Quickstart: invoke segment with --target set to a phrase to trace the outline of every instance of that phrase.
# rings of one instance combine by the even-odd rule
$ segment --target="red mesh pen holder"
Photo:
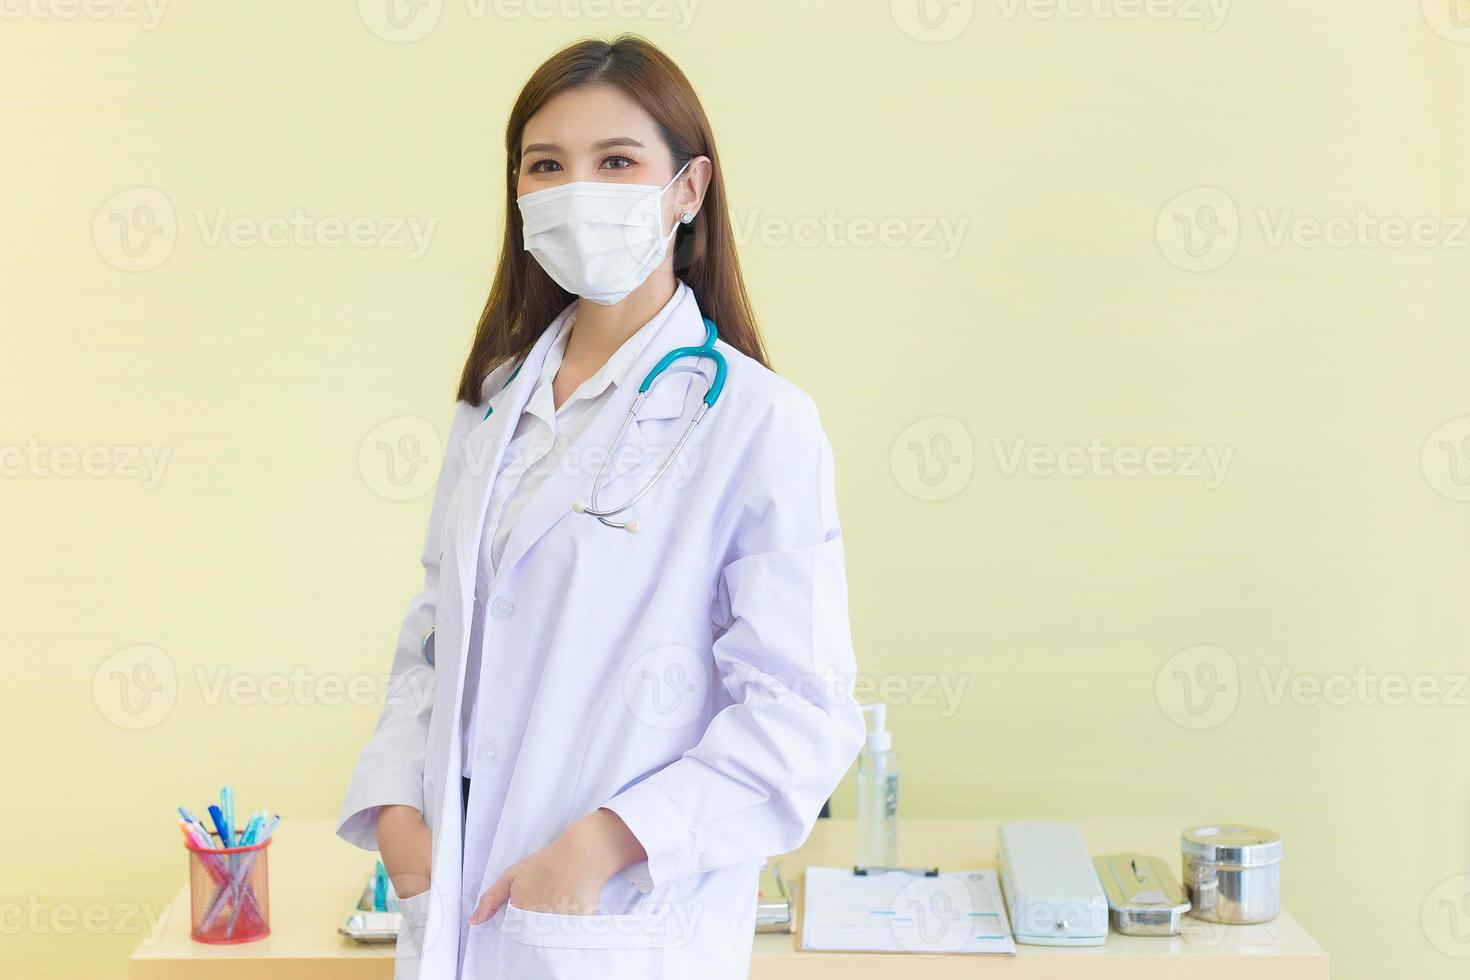
[[[214,944],[232,944],[253,941],[269,935],[268,860],[267,850],[270,843],[269,839],[252,846],[204,850],[186,841],[189,856],[191,936],[196,941]]]

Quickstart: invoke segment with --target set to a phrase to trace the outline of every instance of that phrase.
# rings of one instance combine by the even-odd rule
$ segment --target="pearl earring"
[[[682,213],[680,220],[683,224],[687,225],[692,223],[695,216],[693,212],[687,210]]]

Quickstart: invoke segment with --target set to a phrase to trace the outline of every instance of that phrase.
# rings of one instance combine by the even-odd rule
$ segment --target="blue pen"
[[[232,846],[231,837],[223,813],[218,806],[211,804],[208,808],[209,815],[214,823],[221,842],[221,846],[227,848]]]
[[[248,846],[253,845],[256,841],[256,837],[263,821],[262,815],[258,813],[253,815],[246,827],[244,832],[241,836],[240,842],[242,846]]]
[[[227,785],[222,788],[220,796],[221,802],[220,806],[225,822],[226,829],[230,836],[226,846],[233,846],[234,836],[236,827],[235,822],[233,790],[231,786]]]

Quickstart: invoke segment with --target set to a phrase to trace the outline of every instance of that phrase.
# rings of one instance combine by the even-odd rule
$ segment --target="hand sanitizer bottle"
[[[898,759],[892,748],[892,738],[886,727],[886,703],[863,706],[863,711],[872,714],[872,725],[859,758],[857,782],[858,832],[857,865],[861,867],[896,867],[898,863]]]

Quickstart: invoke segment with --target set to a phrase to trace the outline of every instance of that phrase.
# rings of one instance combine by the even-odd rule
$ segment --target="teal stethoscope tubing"
[[[619,522],[610,519],[632,508],[649,493],[668,470],[699,424],[720,398],[726,381],[728,367],[725,357],[714,347],[719,335],[715,323],[708,318],[703,318],[706,337],[701,345],[676,348],[665,354],[646,376],[599,468],[588,501],[575,503],[572,510],[593,516],[606,526],[635,533],[641,528],[638,521]],[[652,475],[630,499],[617,507],[599,508],[598,495],[608,468],[647,394],[663,373],[677,361],[687,358],[708,359],[714,362],[716,370],[699,407],[675,444]],[[509,376],[502,389],[510,384],[523,366],[524,362]],[[484,418],[489,418],[494,408],[488,408]]]

